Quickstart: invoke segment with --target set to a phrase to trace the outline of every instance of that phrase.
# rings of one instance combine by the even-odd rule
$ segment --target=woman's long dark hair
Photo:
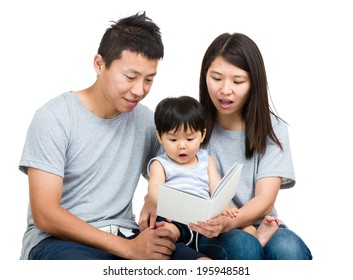
[[[243,108],[242,112],[245,125],[245,155],[249,160],[255,153],[262,154],[265,152],[268,139],[270,139],[280,147],[283,148],[273,130],[271,120],[271,114],[275,114],[271,110],[268,100],[268,88],[265,68],[262,56],[256,44],[250,38],[243,34],[239,33],[230,34],[224,33],[217,37],[208,48],[203,58],[200,75],[199,94],[199,99],[205,110],[206,116],[206,123],[207,133],[203,145],[206,146],[210,139],[217,116],[217,111],[209,95],[206,80],[207,73],[210,66],[215,59],[220,56],[230,63],[240,68],[249,74],[250,82],[250,92],[249,97]]]

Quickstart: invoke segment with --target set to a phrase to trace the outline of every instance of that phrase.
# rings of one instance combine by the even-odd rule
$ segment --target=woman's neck
[[[245,127],[245,125],[241,115],[237,115],[231,114],[233,115],[218,115],[217,117],[217,121],[218,125],[222,127],[224,129],[230,131],[239,131],[244,129]]]

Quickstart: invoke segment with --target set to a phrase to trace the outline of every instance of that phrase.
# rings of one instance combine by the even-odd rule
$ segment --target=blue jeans
[[[281,226],[269,241],[264,248],[263,248],[255,237],[239,229],[234,229],[228,232],[222,234],[214,238],[209,238],[199,235],[198,242],[199,251],[213,259],[224,260],[304,260],[311,260],[312,258],[311,252],[301,238],[292,231]]]
[[[29,254],[29,260],[122,260],[122,258],[108,252],[95,248],[77,242],[62,240],[55,237],[51,236],[43,240],[33,247]],[[136,237],[140,231],[134,230],[134,235],[127,237],[119,231],[118,236],[128,239],[132,239]]]
[[[54,237],[48,237],[36,245],[30,252],[29,256],[29,260],[120,260],[122,259],[110,253],[91,247],[85,245],[80,243],[62,240],[58,239]]]
[[[70,241],[62,240],[52,236],[45,239],[40,242],[34,247],[32,249],[29,255],[29,260],[124,260],[122,258],[102,250],[79,243]],[[205,256],[200,252],[197,251],[181,242],[177,242],[176,245],[176,250],[171,256],[171,260],[195,260]],[[136,230],[134,235],[130,237],[125,237],[119,230],[118,235],[123,238],[132,239],[138,235],[138,230]]]

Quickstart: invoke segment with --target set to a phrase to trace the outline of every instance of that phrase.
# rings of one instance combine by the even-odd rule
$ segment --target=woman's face
[[[219,56],[211,63],[206,75],[206,81],[210,97],[218,112],[218,116],[227,115],[231,115],[242,116],[242,109],[248,98],[250,90],[250,78],[248,72],[247,72],[228,62],[223,57]]]

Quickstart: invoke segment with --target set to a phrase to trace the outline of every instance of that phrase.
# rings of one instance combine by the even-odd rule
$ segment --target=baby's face
[[[170,131],[161,135],[159,139],[164,148],[164,149],[167,154],[175,163],[185,167],[194,166],[198,161],[196,154],[204,138],[204,134],[200,131],[195,131],[190,129],[184,130],[184,127],[176,131]]]

